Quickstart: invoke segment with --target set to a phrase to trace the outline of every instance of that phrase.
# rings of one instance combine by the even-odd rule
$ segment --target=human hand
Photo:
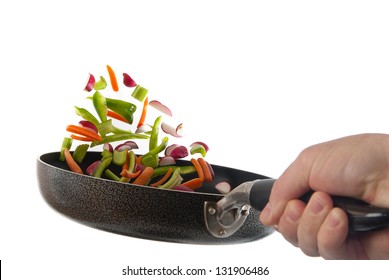
[[[360,199],[376,206],[389,208],[389,135],[381,134],[362,134],[342,138],[312,146],[304,150],[297,158],[284,172],[274,184],[268,204],[260,215],[260,219],[263,224],[277,227],[278,231],[292,244],[299,247],[306,254],[310,256],[321,256],[327,259],[389,259],[389,229],[356,236],[348,235],[348,220],[344,211],[338,208],[334,208],[329,194],[347,196]],[[311,189],[315,191],[307,205],[297,199]]]

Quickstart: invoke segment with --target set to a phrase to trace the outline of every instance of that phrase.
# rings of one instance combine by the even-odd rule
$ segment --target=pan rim
[[[192,195],[208,195],[222,198],[226,195],[221,194],[206,192],[197,191],[191,192],[179,190],[167,189],[163,189],[144,185],[132,184],[133,183],[120,182],[104,178],[98,178],[85,174],[81,174],[50,164],[43,160],[42,157],[51,154],[55,154],[60,152],[55,151],[53,152],[49,152],[41,154],[37,157],[37,161],[46,166],[69,174],[72,176],[79,176],[87,178],[88,180],[92,179],[93,180],[107,182],[111,184],[117,184],[126,188],[136,187],[140,187],[157,191],[164,191],[177,192],[184,193]],[[91,151],[87,153],[100,153],[97,151]],[[182,161],[188,162],[185,160],[179,160]],[[222,167],[225,168],[231,168],[229,167]],[[212,166],[218,166],[217,164]],[[232,186],[235,187],[237,186]]]

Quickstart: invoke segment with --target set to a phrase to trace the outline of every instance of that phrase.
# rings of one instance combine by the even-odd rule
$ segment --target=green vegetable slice
[[[131,96],[141,102],[143,102],[145,99],[148,93],[148,91],[147,89],[143,87],[138,84],[134,90]]]
[[[106,98],[106,103],[108,108],[113,111],[120,115],[127,120],[128,123],[131,124],[133,123],[133,115],[137,108],[135,104],[121,100],[109,98]]]
[[[101,121],[103,122],[107,120],[107,111],[108,111],[106,99],[99,91],[96,91],[92,97],[93,104],[98,115]]]
[[[65,161],[65,157],[64,153],[65,149],[66,149],[70,150],[73,141],[72,138],[64,137],[61,148],[59,158],[60,161]]]
[[[87,110],[83,108],[78,108],[80,107],[75,106],[75,110],[77,115],[81,117],[85,120],[89,121],[95,125],[96,126],[98,126],[99,122],[95,116]]]
[[[87,151],[89,147],[89,144],[81,144],[79,145],[78,145],[72,155],[74,159],[77,163],[82,163],[83,160],[86,155]]]
[[[96,83],[95,81],[94,88],[96,90],[102,90],[106,88],[107,87],[107,83],[104,77],[102,76],[100,76],[100,81],[99,79]]]
[[[112,157],[108,157],[101,161],[100,165],[97,168],[94,172],[93,175],[94,177],[101,178],[102,175],[106,168],[110,165],[112,161]]]
[[[126,162],[127,154],[127,150],[121,150],[123,151],[115,150],[113,152],[113,156],[112,163],[116,165],[121,166]]]

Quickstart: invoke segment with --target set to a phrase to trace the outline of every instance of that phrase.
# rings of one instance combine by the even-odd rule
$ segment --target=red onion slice
[[[94,87],[95,81],[95,77],[91,74],[89,74],[88,80],[84,89],[84,91],[86,91],[90,92]]]
[[[170,156],[174,158],[175,159],[183,158],[189,155],[188,150],[185,146],[179,146],[175,148],[170,152]]]
[[[92,122],[84,120],[81,120],[79,123],[79,125],[85,128],[91,129],[92,130],[96,133],[98,133],[98,129],[97,128]]]
[[[178,138],[183,136],[183,125],[182,123],[180,124],[176,127],[174,127],[170,125],[165,122],[162,122],[161,127],[162,130],[166,133]]]
[[[161,157],[159,161],[159,166],[163,166],[174,165],[176,164],[176,162],[174,158],[170,156],[164,156],[166,157]]]
[[[160,102],[156,100],[153,100],[149,102],[149,105],[154,108],[163,113],[171,117],[172,117],[172,113],[170,109],[166,106]]]
[[[230,192],[231,190],[231,185],[227,182],[223,181],[216,184],[215,188],[222,194],[226,194]]]
[[[128,87],[136,87],[137,85],[137,84],[127,73],[123,73],[123,84]]]

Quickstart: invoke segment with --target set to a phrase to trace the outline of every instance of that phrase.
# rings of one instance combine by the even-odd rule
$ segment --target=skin
[[[344,211],[338,208],[334,208],[329,194],[353,197],[363,200],[373,205],[382,207],[389,208],[389,134],[362,134],[342,138],[319,144],[306,148],[284,172],[275,183],[268,204],[260,215],[260,219],[263,224],[274,227],[292,244],[299,247],[307,256],[320,256],[326,259],[389,259],[389,229],[364,234],[357,236],[348,235],[348,220]],[[311,189],[316,191],[307,204],[297,199]]]

